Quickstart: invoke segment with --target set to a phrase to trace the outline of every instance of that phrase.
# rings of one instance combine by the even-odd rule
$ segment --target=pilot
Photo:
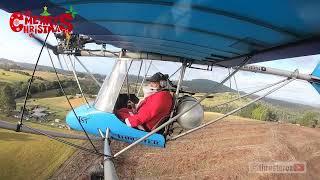
[[[148,84],[143,87],[144,98],[135,106],[130,100],[128,104],[132,108],[123,108],[119,109],[116,113],[119,118],[125,121],[128,126],[140,129],[146,131],[150,131],[157,127],[164,119],[169,116],[173,104],[173,100],[172,96],[169,91],[164,89],[167,85],[168,76],[159,72],[147,79]]]

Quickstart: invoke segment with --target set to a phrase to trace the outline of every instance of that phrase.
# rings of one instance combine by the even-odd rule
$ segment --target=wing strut
[[[92,74],[85,66],[80,60],[77,56],[74,56],[75,58],[78,62],[83,68],[90,76],[97,84],[101,89],[102,84],[92,75]]]
[[[16,132],[20,132],[20,130],[23,124],[23,119],[25,111],[26,105],[28,98],[31,87],[34,77],[39,61],[44,48],[46,45],[47,40],[50,33],[49,32],[46,36],[39,54],[35,65],[33,71],[31,78],[30,77],[28,87],[27,89],[24,102],[21,115],[19,123],[17,125]]]
[[[135,146],[150,136],[159,131],[163,128],[177,119],[192,109],[199,104],[205,99],[212,94],[212,92],[208,92],[200,99],[194,104],[188,108],[184,111],[171,118],[166,122],[146,135],[142,137],[136,141],[125,148],[121,150],[114,155],[114,157],[116,157],[128,150]],[[240,70],[240,68],[247,64],[250,61],[251,57],[252,56],[249,56],[245,58],[234,71],[218,84],[213,88],[215,89],[219,87],[227,81],[235,74]]]
[[[293,79],[289,79],[285,82],[279,86],[269,91],[263,95],[251,101],[243,106],[236,109],[214,120],[208,122],[195,128],[189,130],[185,132],[171,138],[170,140],[174,140],[178,138],[186,135],[198,130],[211,124],[219,121],[235,113],[252,104],[273,93],[274,92],[285,86],[291,82],[295,80],[295,78],[291,78]]]
[[[68,56],[70,61],[72,71],[76,80],[78,87],[83,98],[86,104],[89,106],[89,103],[83,92],[82,87],[81,87],[79,79],[76,72],[75,66],[76,65],[72,63],[72,60],[70,56]],[[48,51],[49,53],[49,50]]]
[[[93,143],[91,139],[86,131],[83,126],[80,120],[80,117],[78,117],[68,97],[61,83],[57,70],[55,66],[51,55],[48,49],[48,54],[53,68],[58,81],[58,83],[63,94],[65,96],[68,103],[73,112],[79,123],[86,136],[88,140],[92,146],[96,153],[99,153],[98,149],[96,147]],[[48,48],[47,45],[46,47]],[[46,46],[46,43],[45,44]]]
[[[141,83],[138,90],[137,94],[138,96],[140,92],[144,82],[145,82],[145,80],[148,74],[152,64],[152,60],[151,59],[148,67],[146,71],[145,70],[145,74]],[[145,61],[145,65],[146,67],[146,63]]]
[[[107,158],[105,155],[104,160],[104,179],[107,180],[117,180],[119,179],[116,172],[114,165],[111,158],[110,159],[111,155],[110,142],[109,135],[110,137],[110,131],[108,127],[106,130],[106,131],[104,143],[104,154],[109,156]]]

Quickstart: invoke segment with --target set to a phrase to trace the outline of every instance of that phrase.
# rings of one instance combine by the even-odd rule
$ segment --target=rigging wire
[[[106,155],[99,152],[98,152],[96,148],[95,147],[95,151],[86,148],[72,143],[64,140],[57,137],[52,136],[46,133],[33,128],[23,124],[23,118],[27,101],[30,90],[37,67],[42,53],[45,46],[49,54],[50,59],[53,66],[56,74],[58,78],[59,79],[58,75],[57,72],[56,68],[54,66],[51,55],[50,55],[48,47],[46,45],[47,40],[50,33],[48,33],[44,41],[34,68],[33,71],[32,75],[29,81],[28,89],[27,90],[23,107],[21,115],[21,118],[18,124],[17,123],[17,127],[16,131],[19,132],[20,132],[22,125],[27,128],[38,133],[46,136],[52,139],[56,140],[65,144],[79,149],[82,150],[98,155],[102,155],[108,157],[108,158],[112,158],[112,156]],[[61,88],[63,87],[61,85],[60,80],[59,80],[59,84]],[[91,142],[91,140],[87,135],[87,137]],[[70,104],[69,100],[68,101]],[[80,124],[82,127],[81,123]],[[62,89],[63,90],[64,93],[64,90]]]
[[[74,56],[74,57],[82,67],[96,83],[101,89],[102,84],[94,77],[94,76],[85,66],[77,56]]]
[[[69,66],[66,60],[64,55],[62,55],[64,61],[68,70],[69,72],[70,70]]]
[[[161,71],[153,62],[152,66],[157,70],[155,71],[161,72]]]
[[[112,156],[106,155],[102,153],[95,151],[91,149],[85,148],[87,147],[80,146],[76,144],[70,142],[57,137],[53,136],[42,131],[40,131],[27,125],[25,125],[23,126],[33,131],[48,137],[49,138],[50,138],[57,141],[70,146],[87,152],[98,155],[105,156],[109,158],[112,158]]]
[[[199,104],[211,94],[213,93],[211,92],[209,92],[204,95],[195,103],[191,106],[187,108],[183,111],[171,118],[167,121],[161,125],[144,136],[140,138],[128,146],[124,148],[115,154],[113,157],[116,157],[130,149],[138,144],[155,133],[159,131],[166,126],[180,117],[192,109]],[[240,68],[247,64],[251,59],[252,56],[246,56],[244,59],[231,74],[222,80],[221,82],[214,86],[215,89],[219,87],[223,84],[236,73],[240,70]]]
[[[213,123],[215,123],[223,119],[224,118],[229,116],[256,102],[262,99],[271,94],[295,80],[295,78],[293,78],[285,81],[284,83],[277,87],[273,89],[272,89],[263,95],[253,100],[246,104],[245,105],[233,110],[214,120],[210,121],[195,128],[189,130],[185,132],[171,138],[170,140],[174,140],[180,137],[184,136],[200,129]]]
[[[230,91],[232,89],[232,85],[231,78],[229,79],[229,83]],[[230,73],[230,68],[228,68],[228,72],[230,76],[231,71]]]
[[[236,79],[236,73],[233,77],[234,79],[235,85],[238,95],[239,98],[241,96],[239,91]]]
[[[135,95],[137,92],[137,88],[139,80],[142,67],[143,63],[143,61],[142,59],[140,65],[137,79],[135,85]]]
[[[128,99],[131,100],[130,97],[130,90],[129,77],[129,73],[131,66],[133,62],[133,61],[132,59],[126,73],[126,79],[127,91]]]
[[[67,100],[68,103],[80,125],[85,134],[88,139],[88,140],[96,152],[98,152],[97,148],[95,146],[90,138],[88,134],[84,128],[81,122],[79,117],[77,115],[69,99],[66,94],[62,85],[58,74],[53,61],[50,53],[48,47],[47,48],[48,54],[54,70],[58,81],[58,83],[62,92]]]
[[[178,68],[175,72],[170,75],[168,79],[170,79],[183,67],[181,66],[179,67]]]
[[[76,72],[75,61],[74,59],[74,63],[73,65],[72,60],[70,56],[68,56],[70,61],[73,73],[77,83],[79,89],[82,96],[85,101],[85,102],[89,107],[89,103],[83,92],[82,87],[81,87],[79,79]]]
[[[59,56],[59,53],[57,56],[59,64],[61,69],[64,70],[61,60]]]
[[[228,104],[235,101],[240,99],[243,98],[247,97],[251,95],[265,90],[272,87],[284,82],[285,81],[287,81],[287,77],[286,79],[281,80],[275,83],[271,84],[268,85],[263,87],[263,88],[258,89],[246,94],[240,96],[234,99],[224,102],[221,103],[213,106],[210,107],[213,108],[227,104]]]
[[[16,132],[20,132],[21,127],[23,124],[23,119],[25,111],[26,105],[28,98],[31,87],[34,77],[39,61],[44,48],[46,46],[46,42],[50,33],[50,31],[46,36],[45,40],[44,41],[39,54],[35,65],[33,71],[31,78],[30,77],[29,82],[25,97],[23,106],[22,111],[20,118],[20,120],[17,125]]]
[[[146,70],[147,65],[147,61],[145,64],[145,74],[143,79],[140,85],[139,89],[137,93],[137,95],[139,95],[144,82],[145,82],[145,80],[148,74],[151,67],[153,61],[151,59],[148,67]]]

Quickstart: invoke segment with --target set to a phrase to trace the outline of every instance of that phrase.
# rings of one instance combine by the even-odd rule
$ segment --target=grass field
[[[61,164],[66,160],[74,153],[75,149],[72,148],[59,142],[55,141],[43,136],[21,133],[17,133],[12,131],[4,130],[0,129],[0,179],[33,179],[46,179],[50,177],[54,171],[58,169]],[[71,140],[79,145],[83,141],[77,140]]]
[[[218,104],[220,104],[236,98],[238,97],[238,95],[234,93],[224,92],[226,93],[219,93],[213,94],[213,98],[208,98],[203,101],[202,102],[201,104],[207,107],[214,106]],[[246,98],[242,98],[242,99],[235,101],[229,104],[229,106],[233,106],[238,107],[242,106],[249,102],[250,100]],[[203,94],[199,93],[195,95],[198,98],[203,96]]]
[[[0,70],[0,82],[4,82],[12,84],[14,83],[21,82],[26,82],[31,76],[29,76],[21,74],[14,72],[8,71],[1,69]],[[36,71],[35,76],[40,77],[47,81],[56,81],[57,79],[55,73],[52,72]],[[72,76],[59,74],[60,81],[61,80],[69,78],[73,78]],[[32,73],[32,71],[26,70],[21,70],[21,71],[29,73],[31,75]],[[35,81],[39,81],[41,80],[37,80]]]
[[[40,98],[36,98],[28,100],[27,104],[28,106],[37,105],[44,107],[48,107],[51,112],[55,113],[55,117],[56,116],[61,119],[63,119],[70,110],[71,109],[65,97],[63,96],[59,96],[61,97]],[[74,99],[70,99],[70,101],[73,107],[77,107],[84,103],[84,102],[83,98],[72,98]],[[17,105],[20,106],[22,105],[22,99],[19,99]]]
[[[27,81],[29,78],[29,76],[24,75],[17,73],[0,69],[0,82],[13,83],[19,82],[22,81]]]
[[[48,81],[56,81],[57,79],[56,74],[52,72],[38,71],[35,72],[35,76],[36,76],[40,77]],[[73,76],[66,75],[60,74],[58,74],[61,81],[62,80],[68,78],[73,78]],[[23,70],[23,72],[28,72],[26,73],[32,74],[32,71],[27,70]]]
[[[224,114],[213,112],[204,112],[204,120],[202,121],[207,122],[208,122],[208,121],[216,119],[224,115]],[[230,121],[234,120],[249,121],[257,121],[257,123],[263,123],[263,121],[247,118],[245,118],[237,116],[235,116],[231,115],[227,117],[222,120],[232,120]]]

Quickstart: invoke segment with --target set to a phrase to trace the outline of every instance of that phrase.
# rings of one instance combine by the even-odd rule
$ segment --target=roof
[[[30,10],[35,14],[41,14],[43,6],[48,6],[48,11],[52,14],[65,12],[72,5],[73,9],[78,13],[74,21],[74,32],[88,35],[97,40],[131,51],[156,53],[190,59],[207,64],[215,64],[229,67],[237,65],[246,57],[251,56],[251,63],[301,56],[320,54],[320,16],[317,12],[320,8],[320,1],[314,0],[305,1],[281,0],[261,0],[257,1],[247,0],[238,1],[224,0],[206,0],[104,0],[79,0],[67,1],[63,0],[49,1],[23,1],[19,3],[9,0],[5,0],[0,3],[0,8],[10,12],[25,10]]]

